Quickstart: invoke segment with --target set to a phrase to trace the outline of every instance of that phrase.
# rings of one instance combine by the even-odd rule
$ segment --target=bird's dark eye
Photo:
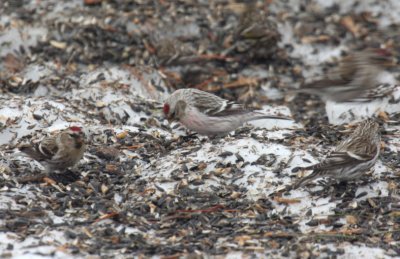
[[[72,133],[68,135],[72,138],[77,138],[79,136],[77,135]]]

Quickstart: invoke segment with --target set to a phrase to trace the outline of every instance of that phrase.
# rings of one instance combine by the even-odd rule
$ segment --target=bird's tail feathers
[[[43,159],[43,157],[38,153],[36,149],[30,146],[21,146],[17,148],[26,155],[34,159],[39,161]]]
[[[295,183],[291,186],[291,189],[296,189],[300,187],[305,185],[315,179],[318,174],[315,170],[314,172],[311,173],[311,174],[300,179]],[[310,167],[306,167],[308,168],[302,168],[305,170],[310,170]]]
[[[249,117],[249,121],[255,120],[266,119],[271,119],[286,120],[290,120],[292,121],[293,119],[289,117],[280,116],[272,115],[267,115],[261,112],[254,112],[253,116],[251,116]]]

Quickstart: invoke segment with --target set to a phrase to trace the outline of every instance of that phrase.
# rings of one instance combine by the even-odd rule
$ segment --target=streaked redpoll
[[[166,66],[174,66],[181,65],[190,64],[199,60],[194,49],[190,48],[191,45],[185,44],[178,40],[173,38],[166,38],[158,39],[156,36],[152,41],[156,51],[156,55],[159,65]]]
[[[394,84],[382,83],[384,84],[378,84],[376,88],[368,90],[361,94],[361,96],[352,99],[345,102],[359,102],[357,103],[370,102],[379,99],[380,99],[388,97],[393,94],[394,91],[400,87],[400,85]]]
[[[278,53],[278,43],[281,37],[277,29],[277,25],[273,19],[270,19],[270,15],[262,9],[266,6],[261,6],[253,1],[248,1],[244,7],[239,19],[238,24],[233,33],[233,38],[230,33],[225,39],[226,41],[231,39],[233,41],[232,46],[227,49],[222,53],[225,55],[232,55],[236,53],[246,59],[247,58],[253,61],[258,59],[262,60],[269,59]]]
[[[82,158],[86,147],[84,140],[85,136],[80,127],[73,126],[56,134],[56,135],[45,138],[39,142],[28,145],[22,145],[19,147],[20,151],[24,152],[32,158],[42,163],[48,171],[57,170],[63,170],[73,166]]]
[[[318,95],[324,100],[328,100],[336,102],[341,102],[350,101],[364,95],[366,91],[373,89],[379,86],[378,77],[385,67],[392,64],[392,58],[389,51],[382,49],[373,49],[369,48],[355,53],[343,59],[341,63],[337,69],[327,74],[325,79],[315,81],[305,85],[299,89],[292,91]]]
[[[214,136],[219,136],[224,135],[234,130],[249,121],[261,119],[269,119],[292,120],[289,118],[269,115],[251,108],[247,108],[240,104],[229,101],[207,92],[195,89],[181,89],[177,90],[167,98],[164,104],[163,111],[166,117],[170,121],[178,121],[189,129],[198,133],[201,135]]]
[[[301,179],[291,187],[294,189],[300,187],[313,180],[322,177],[328,177],[336,179],[340,181],[347,181],[359,178],[375,164],[380,152],[380,141],[379,124],[372,120],[365,120],[358,125],[358,126],[350,136],[339,144],[333,152],[321,163],[301,169],[310,170],[314,170],[311,174]]]

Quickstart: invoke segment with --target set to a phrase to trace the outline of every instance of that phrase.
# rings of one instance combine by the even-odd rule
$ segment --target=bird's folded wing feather
[[[311,170],[333,170],[341,168],[355,164],[372,159],[371,155],[361,154],[357,154],[349,152],[332,152],[326,159],[320,163],[306,168],[306,169]]]
[[[50,160],[54,155],[57,151],[57,146],[53,138],[45,138],[45,139],[40,142],[41,143],[36,143],[21,145],[19,148],[20,152],[21,151],[38,161]]]
[[[327,87],[331,87],[348,85],[351,81],[352,80],[342,79],[322,79],[307,84],[302,87],[299,89],[297,90],[300,92],[309,90],[313,90],[322,89]]]
[[[42,155],[43,159],[50,160],[55,156],[58,151],[58,146],[57,148],[56,140],[53,138],[50,137],[43,139],[39,145],[36,148],[40,153]]]
[[[197,94],[193,95],[193,100],[194,106],[201,112],[207,114],[208,116],[212,116],[216,117],[223,116],[235,115],[248,113],[251,109],[246,109],[243,105],[226,100],[214,95],[207,93]]]
[[[384,98],[388,96],[393,93],[395,89],[399,87],[400,85],[382,84],[378,86],[374,89],[369,89],[371,90],[365,92],[362,96],[349,100],[351,102],[369,102],[373,100],[378,99]]]

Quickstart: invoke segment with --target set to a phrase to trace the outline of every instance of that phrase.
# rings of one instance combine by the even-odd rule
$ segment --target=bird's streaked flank
[[[47,137],[38,143],[22,145],[18,148],[32,158],[40,162],[45,166],[47,171],[59,170],[63,170],[73,166],[82,158],[86,147],[84,140],[85,136],[80,127],[73,126],[65,130],[60,131],[59,133],[53,136]]]
[[[352,134],[348,138],[341,142],[331,154],[320,163],[309,167],[301,168],[305,170],[314,170],[311,174],[301,179],[292,186],[291,189],[295,189],[306,184],[315,179],[322,177],[328,177],[336,179],[340,181],[347,181],[360,178],[364,174],[375,164],[380,152],[380,141],[379,124],[372,120],[366,120],[361,122]]]

